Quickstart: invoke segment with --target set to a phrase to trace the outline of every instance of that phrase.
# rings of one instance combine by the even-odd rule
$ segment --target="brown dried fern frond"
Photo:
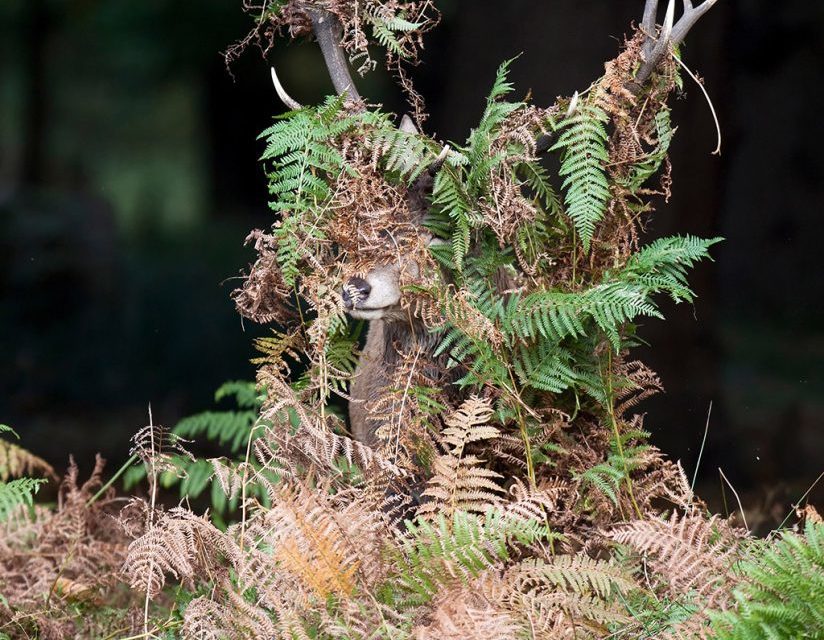
[[[428,500],[418,510],[418,515],[430,519],[443,515],[450,521],[457,511],[481,513],[500,502],[502,490],[498,483],[502,478],[501,474],[481,466],[484,461],[474,455],[464,455],[467,445],[496,438],[500,431],[487,423],[492,415],[491,400],[472,395],[456,410],[444,419],[445,427],[441,433],[441,440],[446,452],[434,459],[433,473],[422,496]]]
[[[620,388],[615,389],[616,403],[614,411],[617,416],[624,416],[630,409],[634,408],[643,401],[664,391],[663,385],[657,373],[640,361],[635,360],[627,362],[621,362],[615,366],[615,374],[624,381]]]
[[[437,446],[434,435],[437,431],[440,421],[436,413],[445,410],[447,401],[444,382],[445,372],[432,359],[428,351],[429,344],[419,342],[403,350],[403,345],[397,345],[394,355],[398,361],[391,367],[387,367],[388,383],[379,395],[365,403],[366,421],[376,425],[375,435],[382,450],[392,457],[397,465],[415,471],[421,466],[425,467],[434,456]]]
[[[307,638],[302,624],[293,625],[288,624],[292,619],[288,611],[278,612],[277,618],[258,600],[253,600],[237,592],[236,587],[225,577],[220,579],[211,592],[210,596],[201,596],[192,600],[186,607],[183,613],[183,638],[200,640],[252,638],[256,640],[270,640],[282,638]]]
[[[130,543],[122,571],[131,588],[154,598],[165,586],[167,573],[191,586],[201,577],[211,575],[216,569],[220,557],[231,556],[229,541],[205,516],[198,516],[186,509],[178,507],[166,513],[162,513],[144,534]]]
[[[332,495],[323,487],[312,489],[302,484],[290,484],[284,483],[272,497],[272,507],[261,511],[245,527],[242,532],[245,548],[252,549],[261,546],[274,550],[270,566],[292,575],[306,590],[322,600],[332,594],[342,597],[349,596],[356,587],[373,585],[382,578],[386,570],[381,558],[381,547],[391,536],[391,527],[386,515],[381,508],[384,497],[361,490],[352,489]]]
[[[143,463],[152,478],[156,478],[158,474],[168,472],[177,475],[181,473],[181,469],[176,459],[183,457],[193,461],[194,457],[184,446],[186,440],[172,433],[170,429],[160,425],[149,424],[137,431],[131,440],[132,444],[130,454],[138,457]]]
[[[365,476],[381,480],[386,477],[401,478],[408,474],[390,459],[364,444],[333,431],[333,425],[343,426],[333,415],[316,410],[314,404],[306,401],[283,377],[281,372],[264,366],[258,372],[258,384],[267,390],[267,400],[261,411],[261,419],[266,426],[261,436],[254,442],[254,453],[261,465],[296,478],[303,477],[309,469],[323,470],[325,475],[345,485],[339,463],[343,459],[351,466],[357,466]]]
[[[676,598],[694,594],[705,598],[708,605],[717,606],[727,603],[730,597],[726,583],[732,577],[731,568],[739,557],[740,549],[739,545],[746,535],[744,531],[733,528],[729,523],[713,515],[708,519],[701,514],[680,516],[675,511],[670,518],[652,517],[619,525],[605,532],[606,536],[614,541],[627,546],[643,556],[645,563],[655,578],[654,586]]]
[[[704,504],[695,495],[680,461],[675,463],[664,458],[663,454],[656,448],[651,448],[648,453],[650,457],[649,467],[641,474],[636,474],[633,484],[636,501],[646,513],[655,513],[661,505],[655,503],[662,501],[672,505],[684,513],[697,513]]]
[[[296,314],[290,303],[291,291],[284,280],[277,259],[277,244],[273,236],[256,229],[251,232],[245,240],[244,244],[253,243],[258,256],[254,264],[249,269],[249,273],[244,276],[243,284],[232,292],[231,296],[239,313],[257,323],[276,323],[284,325],[293,320]]]
[[[115,607],[125,598],[128,606],[128,594],[118,594],[116,575],[126,553],[127,541],[112,515],[116,511],[112,491],[92,499],[100,487],[104,461],[98,455],[92,475],[84,482],[80,482],[77,465],[70,459],[69,470],[59,488],[57,505],[49,508],[39,505],[21,512],[4,524],[0,532],[0,574],[2,578],[2,593],[6,606],[0,607],[0,635],[51,638],[78,637],[103,637],[112,631],[100,628],[100,618],[86,619],[75,614],[79,603],[93,606],[103,600],[104,593],[113,609],[109,618],[126,629],[131,629],[125,611],[116,611]]]
[[[223,604],[205,596],[200,596],[190,601],[183,614],[183,637],[188,638],[196,638],[200,640],[222,640],[229,637],[229,625],[225,624],[227,613]]]
[[[413,632],[414,640],[465,640],[469,638],[473,640],[515,640],[522,637],[525,629],[505,606],[489,599],[477,583],[447,590],[437,598],[433,605],[434,609],[427,624],[417,627]]]
[[[536,629],[543,631],[546,637],[603,638],[609,625],[625,624],[630,621],[620,600],[638,587],[621,567],[611,562],[593,559],[582,554],[525,560],[513,566],[506,574],[506,600],[512,610],[517,612]]]
[[[42,459],[20,446],[0,438],[0,481],[5,482],[11,478],[26,476],[39,475],[53,478],[57,477],[52,466]]]
[[[461,406],[444,419],[445,427],[441,433],[441,438],[444,444],[451,448],[450,453],[455,456],[462,456],[467,445],[473,442],[496,439],[500,432],[497,428],[490,425],[489,421],[493,414],[491,401],[486,398],[482,398],[473,395],[462,403]]]

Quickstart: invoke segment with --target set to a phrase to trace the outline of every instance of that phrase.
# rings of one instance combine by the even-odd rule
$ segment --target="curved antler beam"
[[[340,43],[342,32],[342,27],[336,15],[324,10],[313,8],[306,8],[311,21],[313,31],[320,47],[331,79],[336,91],[339,95],[347,94],[350,99],[356,101],[361,99],[350,73],[346,56]]]

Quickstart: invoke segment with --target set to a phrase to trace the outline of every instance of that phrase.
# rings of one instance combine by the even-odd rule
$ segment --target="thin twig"
[[[824,477],[824,472],[822,472],[805,492],[792,507],[789,513],[778,527],[778,530],[782,529],[795,511],[799,507],[801,502],[808,496],[817,485]]]
[[[103,486],[87,501],[85,506],[88,507],[92,505],[113,483],[117,481],[120,476],[127,471],[138,459],[138,454],[133,454]]]
[[[694,493],[695,486],[699,469],[707,439],[709,426],[713,403],[711,400],[710,402],[703,437],[697,460],[691,485],[691,491]]]
[[[151,403],[148,407],[149,421],[149,428],[151,447],[150,466],[151,470],[150,475],[150,509],[148,515],[148,532],[154,527],[153,517],[156,504],[157,488],[157,475],[155,463],[156,450],[155,449],[153,421]],[[154,637],[154,634],[149,632],[149,608],[151,591],[155,560],[152,553],[148,574],[148,579],[146,587],[146,594],[144,602],[144,635],[147,637]]]
[[[721,468],[719,466],[718,470],[721,477],[726,483],[729,487],[733,493],[737,501],[739,509],[740,510],[744,526],[749,532],[749,528],[746,519],[745,513],[739,496],[737,492],[733,486],[724,474]]]
[[[717,144],[716,149],[711,153],[714,155],[720,155],[722,143],[722,135],[720,123],[715,109],[711,99],[705,87],[700,81],[679,57],[673,53],[672,56],[695,82],[701,90],[708,104],[715,124],[717,135]]]

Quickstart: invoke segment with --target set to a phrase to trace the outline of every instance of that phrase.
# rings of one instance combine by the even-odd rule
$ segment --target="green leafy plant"
[[[54,470],[46,461],[34,455],[25,449],[5,439],[0,439],[0,523],[4,522],[22,508],[33,506],[34,497],[42,485],[49,480],[45,478],[20,477],[34,473],[38,473],[54,477]],[[0,424],[0,434],[7,434],[19,438],[18,434],[8,425]]]
[[[732,591],[736,607],[726,611],[711,612],[709,616],[712,621],[713,636],[722,640],[745,640],[767,638],[819,638],[824,636],[824,522],[808,519],[802,535],[783,531],[775,542],[756,542],[738,568],[741,576],[739,585]]]

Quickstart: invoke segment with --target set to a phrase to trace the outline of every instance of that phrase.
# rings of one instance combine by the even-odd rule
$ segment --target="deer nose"
[[[367,281],[361,278],[353,277],[344,285],[342,293],[342,300],[347,307],[352,307],[366,299],[371,291],[371,287]]]

